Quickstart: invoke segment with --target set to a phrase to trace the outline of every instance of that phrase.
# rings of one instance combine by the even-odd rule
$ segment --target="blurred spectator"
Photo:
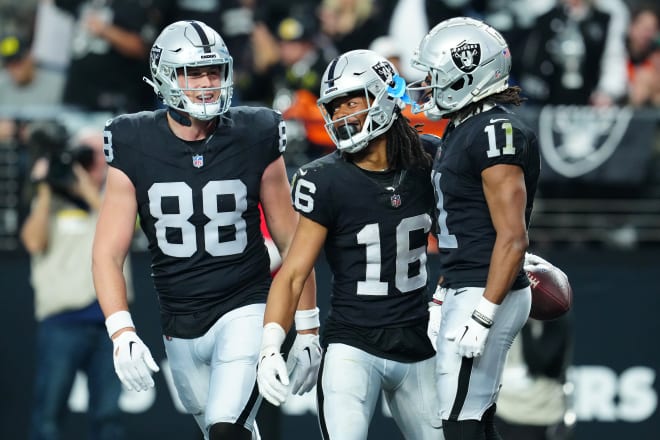
[[[4,67],[0,73],[0,106],[7,109],[38,105],[55,105],[60,103],[64,82],[64,76],[60,73],[44,68],[38,65],[30,50],[31,45],[29,40],[19,34],[0,36],[0,56]]]
[[[401,51],[401,69],[399,72],[410,82],[423,79],[424,74],[420,70],[416,69],[411,66],[411,61],[414,51],[428,30],[430,23],[436,24],[427,19],[427,15],[424,6],[424,0],[399,0],[392,9],[392,13],[387,33],[391,37],[396,41]],[[410,23],[414,23],[413,27]]]
[[[287,123],[287,152],[289,165],[300,165],[308,161],[310,156],[316,156],[335,149],[334,145],[325,131],[323,118],[316,104],[322,74],[333,50],[326,50],[322,47],[323,41],[318,31],[318,21],[313,12],[308,9],[296,9],[278,23],[273,36],[264,23],[256,23],[253,34],[254,69],[248,83],[242,83],[244,100],[263,103],[281,111]]]
[[[627,67],[628,71],[628,81],[631,82],[634,80],[636,73],[639,69],[650,65],[649,57],[660,34],[660,13],[656,4],[644,4],[639,6],[633,11],[626,38],[626,48],[628,59]]]
[[[326,64],[327,58],[321,48],[320,37],[318,31],[318,21],[313,12],[305,8],[295,10],[288,16],[279,21],[272,33],[265,23],[259,22],[254,28],[252,40],[254,56],[253,63],[253,76],[248,84],[244,84],[244,95],[247,100],[256,101],[271,104],[281,90],[295,90],[304,89],[316,94],[320,85],[320,79]],[[280,105],[278,109],[286,108],[286,105]]]
[[[142,79],[148,73],[147,53],[156,33],[155,24],[150,19],[152,10],[151,1],[115,0],[55,0],[55,5],[73,15],[76,21],[71,48],[71,57],[63,99],[65,104],[87,111],[106,111],[116,113],[152,109],[155,105],[150,88],[143,84]]]
[[[572,345],[572,319],[570,313],[552,321],[541,321],[529,319],[513,343],[509,351],[503,374],[502,385],[497,402],[496,425],[501,437],[508,440],[568,440],[572,438],[572,430],[575,419],[571,405],[571,384],[567,383],[566,370],[571,361]]]
[[[651,44],[647,62],[637,70],[630,84],[629,99],[630,104],[637,107],[651,107],[660,108],[660,35],[658,35],[653,43]]]
[[[74,26],[74,20],[71,14],[55,6],[54,0],[40,0],[36,13],[35,24],[34,39],[32,47],[32,52],[35,59],[39,64],[64,76],[69,65],[71,57],[71,47],[70,42],[72,41]]]
[[[374,39],[369,45],[369,49],[379,54],[384,57],[394,65],[398,72],[401,72],[401,60],[402,50],[397,40],[387,35],[383,35]]]
[[[159,15],[154,21],[165,24],[185,20],[196,20],[206,23],[221,35],[233,57],[233,75],[235,84],[240,82],[249,72],[252,68],[252,60],[251,37],[254,26],[257,0],[212,0],[198,1],[176,0],[153,0]],[[240,88],[236,87],[232,99],[232,106],[240,105],[243,99]],[[260,4],[260,8],[266,6]]]
[[[365,48],[377,37],[387,33],[393,7],[395,2],[389,1],[365,0],[322,0],[319,10],[319,15],[322,33],[328,36],[339,53],[343,53],[352,50]]]
[[[538,18],[519,54],[520,64],[515,75],[531,101],[539,104],[565,104],[607,106],[626,101],[624,36],[625,6],[620,0],[559,0],[556,6]]]
[[[85,372],[88,380],[90,425],[88,439],[120,440],[124,438],[118,402],[121,391],[121,384],[115,375],[113,365],[107,362],[106,356],[112,345],[107,336],[102,312],[96,298],[91,271],[91,253],[97,215],[106,172],[102,131],[81,131],[69,149],[65,127],[58,123],[40,122],[31,124],[29,140],[35,158],[31,175],[35,190],[31,211],[21,229],[21,239],[31,258],[31,282],[35,296],[35,315],[38,322],[36,362],[31,429],[31,440],[62,439],[68,398],[78,370]]]
[[[628,82],[631,104],[638,106],[644,93],[645,87],[640,87],[640,82],[637,78],[637,73],[641,70],[653,70],[651,63],[651,55],[657,47],[660,36],[660,11],[657,5],[649,3],[638,5],[634,10],[626,36],[626,52],[628,56]],[[647,79],[643,78],[641,83],[646,83]],[[649,77],[647,72],[642,75]]]

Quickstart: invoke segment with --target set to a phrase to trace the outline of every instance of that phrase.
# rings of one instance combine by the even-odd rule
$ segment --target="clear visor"
[[[426,78],[412,83],[407,88],[407,92],[413,103],[411,109],[413,113],[419,113],[433,111],[437,106],[442,107],[443,97],[443,93],[451,86],[450,82],[450,78],[443,69],[436,67],[431,68],[417,61],[414,66],[421,70],[425,70],[427,74]]]
[[[412,101],[411,110],[413,114],[421,113],[430,110],[435,106],[435,102],[433,94],[433,87],[429,85],[427,79],[416,81],[407,86],[407,93],[411,100]]]

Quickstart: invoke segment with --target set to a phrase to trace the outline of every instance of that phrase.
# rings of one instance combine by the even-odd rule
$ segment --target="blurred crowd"
[[[54,105],[85,111],[131,112],[156,107],[155,97],[140,79],[147,74],[148,50],[163,26],[178,19],[199,19],[216,28],[226,41],[234,60],[236,82],[234,104],[256,103],[291,112],[293,120],[314,103],[322,70],[334,55],[356,48],[375,48],[388,57],[399,59],[404,77],[416,75],[408,62],[416,42],[434,24],[450,16],[465,15],[485,20],[505,35],[511,46],[514,63],[513,77],[532,101],[541,104],[613,105],[660,106],[660,22],[657,2],[636,0],[271,0],[186,1],[182,0],[28,0],[20,2],[0,0],[0,55],[2,60],[0,108]],[[327,139],[312,129],[308,137],[315,147],[329,147]]]
[[[26,125],[35,118],[57,118],[66,112],[110,115],[153,109],[161,105],[142,78],[148,75],[149,48],[164,25],[180,19],[199,19],[216,28],[225,40],[234,61],[234,104],[262,104],[281,111],[287,121],[287,164],[294,168],[334,149],[315,103],[324,66],[337,54],[356,48],[371,48],[393,61],[407,81],[420,79],[408,63],[415,45],[431,26],[448,17],[462,15],[483,19],[501,32],[510,43],[513,62],[512,80],[520,85],[529,103],[538,105],[623,106],[660,108],[660,21],[657,1],[646,0],[218,0],[196,1],[176,0],[0,0],[0,145],[18,144],[21,152],[28,143]],[[426,121],[423,129],[438,133],[437,124]]]

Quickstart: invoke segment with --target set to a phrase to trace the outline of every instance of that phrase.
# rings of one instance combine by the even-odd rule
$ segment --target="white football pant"
[[[236,309],[224,315],[201,337],[193,339],[164,338],[164,343],[174,382],[180,399],[186,411],[192,414],[207,439],[209,427],[220,422],[240,424],[251,431],[253,440],[258,440],[259,434],[254,421],[262,398],[258,391],[256,383],[256,370],[261,342],[265,304],[253,304]]]
[[[436,369],[437,373],[437,387],[440,399],[441,418],[445,420],[480,420],[484,412],[496,401],[501,382],[503,368],[507,353],[515,337],[528,319],[531,303],[531,291],[529,287],[509,292],[497,310],[493,325],[490,329],[483,354],[475,358],[462,358],[456,353],[455,342],[446,340],[446,334],[465,324],[470,318],[475,308],[482,297],[485,288],[470,288],[448,289],[442,308],[442,319],[437,341]]]
[[[320,428],[325,440],[365,440],[378,399],[382,391],[395,421],[406,439],[411,440],[444,440],[438,409],[438,399],[435,388],[434,371],[435,359],[431,358],[421,362],[409,363],[398,362],[377,357],[354,347],[343,344],[330,344],[324,356],[321,371],[321,388],[317,390]]]

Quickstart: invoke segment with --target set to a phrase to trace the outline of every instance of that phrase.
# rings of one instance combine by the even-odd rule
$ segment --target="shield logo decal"
[[[481,57],[481,51],[479,43],[469,43],[464,41],[456,47],[451,49],[451,55],[454,63],[462,72],[469,73],[475,70],[480,63]]]

